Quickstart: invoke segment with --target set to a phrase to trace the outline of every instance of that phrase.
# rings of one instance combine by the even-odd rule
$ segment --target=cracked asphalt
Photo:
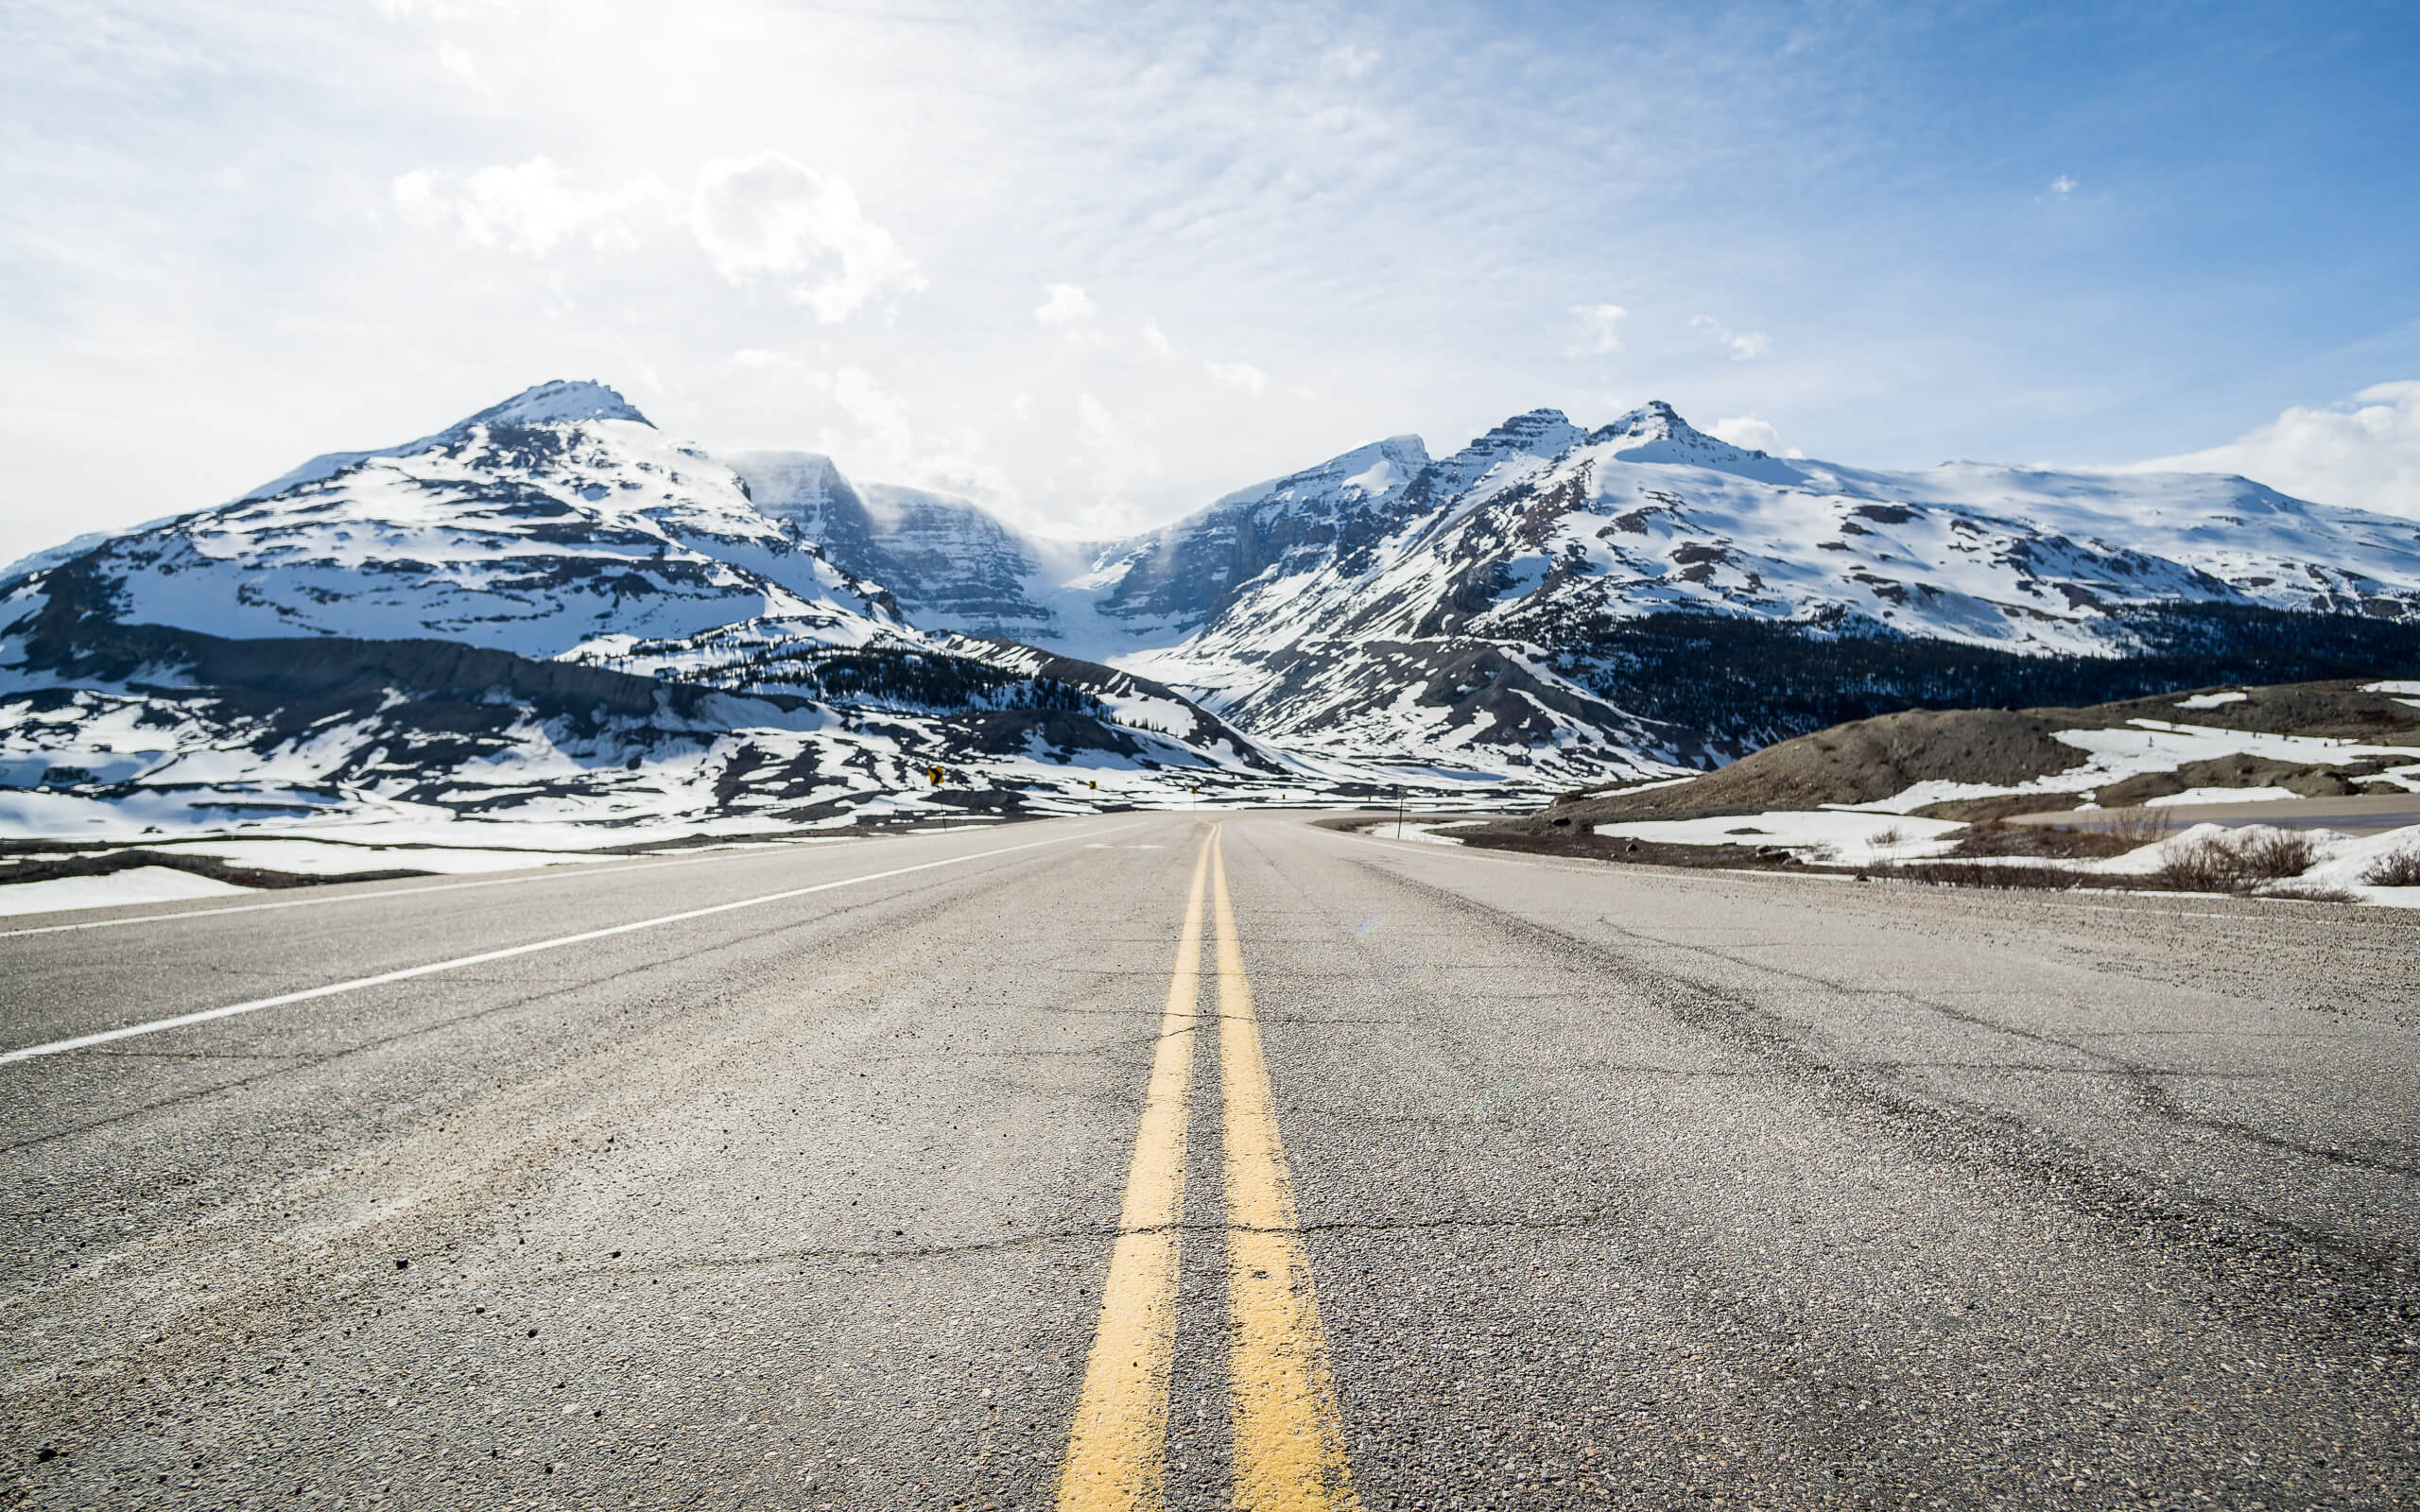
[[[1363,1507],[2394,1507],[2420,1503],[2420,917],[2322,904],[1982,892],[1545,861],[1335,833],[1295,814],[1229,816],[1223,851],[1358,1497]],[[0,1456],[4,1504],[35,1507],[1048,1507],[1091,1342],[1202,816],[1152,814],[635,863],[460,887],[314,889],[311,907],[211,914],[178,905],[21,920],[0,939],[0,1052],[798,888],[847,885],[0,1066]],[[1172,1506],[1229,1504],[1227,1312],[1215,1035],[1198,1035],[1167,1454]]]

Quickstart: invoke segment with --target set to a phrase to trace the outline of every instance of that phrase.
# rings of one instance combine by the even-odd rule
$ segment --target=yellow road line
[[[1357,1507],[1329,1361],[1276,1122],[1270,1087],[1228,889],[1219,830],[1213,830],[1212,848],[1217,943],[1231,1343],[1230,1365],[1236,1507],[1253,1512],[1336,1512]]]
[[[1060,1484],[1058,1504],[1063,1512],[1154,1512],[1164,1506],[1165,1452],[1178,1281],[1179,1244],[1195,1029],[1199,1022],[1200,960],[1205,878],[1213,851],[1214,830],[1197,860],[1123,1202],[1120,1225]]]

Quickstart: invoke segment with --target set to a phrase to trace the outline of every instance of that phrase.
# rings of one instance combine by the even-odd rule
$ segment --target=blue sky
[[[1593,421],[1652,397],[1732,436],[1869,466],[1923,466],[1952,457],[2118,466],[2162,458],[2238,469],[2312,497],[2420,512],[2420,6],[1796,6],[845,5],[424,0],[333,5],[19,0],[0,14],[0,425],[14,462],[0,498],[0,555],[227,497],[320,451],[404,440],[546,377],[601,378],[670,429],[716,447],[826,449],[856,474],[970,493],[1028,526],[1098,537],[1175,516],[1231,488],[1405,430],[1446,450],[1511,413],[1548,404]]]

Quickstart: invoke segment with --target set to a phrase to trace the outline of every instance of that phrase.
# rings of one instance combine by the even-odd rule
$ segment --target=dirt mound
[[[2011,785],[2055,774],[2085,763],[2087,753],[2054,740],[2054,731],[2103,724],[2091,711],[1912,711],[1845,724],[1763,748],[1721,769],[1685,783],[1579,799],[1593,815],[1638,816],[1811,808],[1826,803],[1868,803],[1891,797],[1920,781],[1941,780]]]
[[[1597,823],[1738,814],[1884,800],[1923,781],[1940,781],[2007,786],[2050,778],[2084,765],[2087,753],[2054,739],[2057,730],[2120,727],[2138,719],[2272,733],[2336,737],[2420,747],[2420,710],[2386,695],[2366,693],[2359,680],[2175,693],[2088,708],[1946,711],[1916,710],[1848,723],[1763,748],[1721,769],[1684,782],[1629,790],[1595,790],[1569,795],[1543,814],[1509,819],[1463,837],[1475,843],[1508,843],[1519,835],[1584,833]],[[2225,757],[2118,783],[2098,798],[2105,806],[2204,786],[2284,786],[2295,792],[2351,791],[2377,764],[2332,769],[2251,757]],[[2023,809],[2062,809],[2080,801],[2076,796],[2051,793],[2018,799],[1979,799],[1925,810],[1927,815],[1980,821]],[[2219,694],[2241,695],[2203,709],[2180,705]]]

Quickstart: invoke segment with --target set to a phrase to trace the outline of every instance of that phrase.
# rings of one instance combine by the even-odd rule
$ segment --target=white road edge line
[[[228,905],[69,923],[0,930],[0,938],[124,926],[166,920],[332,904],[393,897],[563,880],[574,877],[605,876],[736,859],[720,853],[621,866],[555,866],[530,869],[527,874],[466,882],[441,883],[368,892],[354,892],[292,900]],[[809,853],[828,854],[838,850],[856,848],[873,842],[860,838],[822,847]],[[903,838],[921,838],[913,833]]]
[[[889,878],[1114,833],[1134,826],[1126,824],[1108,831],[1095,831],[922,863],[652,918],[149,1022],[0,1053],[0,1066],[131,1038],[409,979]]]

